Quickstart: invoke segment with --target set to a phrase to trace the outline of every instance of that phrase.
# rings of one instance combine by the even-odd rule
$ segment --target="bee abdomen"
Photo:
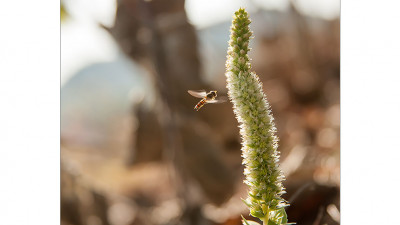
[[[203,99],[193,108],[198,111],[205,103],[206,99]]]

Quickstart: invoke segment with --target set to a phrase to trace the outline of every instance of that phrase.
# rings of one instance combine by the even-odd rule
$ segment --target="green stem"
[[[267,213],[266,217],[263,217],[265,218],[261,221],[263,221],[263,225],[267,225],[269,220],[269,217]]]
[[[262,220],[264,225],[267,225],[269,220],[269,210],[270,210],[268,206],[264,205],[262,206],[263,210],[263,211],[265,215],[265,216]]]

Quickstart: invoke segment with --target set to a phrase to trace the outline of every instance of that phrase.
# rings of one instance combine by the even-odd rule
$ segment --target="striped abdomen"
[[[193,108],[198,111],[201,107],[203,107],[206,102],[207,98],[206,97],[204,98],[198,102],[196,106]]]

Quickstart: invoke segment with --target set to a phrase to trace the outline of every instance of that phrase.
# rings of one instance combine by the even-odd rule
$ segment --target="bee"
[[[188,90],[188,93],[193,96],[199,98],[203,98],[196,104],[197,105],[193,108],[197,111],[206,104],[209,103],[222,103],[226,101],[226,99],[216,99],[217,95],[217,91],[211,91],[207,93],[206,91],[202,90],[198,91]]]

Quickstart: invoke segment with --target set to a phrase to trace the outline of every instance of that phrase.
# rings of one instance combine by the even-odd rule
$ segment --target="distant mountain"
[[[131,98],[136,96],[130,96],[134,93],[141,95],[150,88],[143,75],[147,73],[141,67],[122,55],[114,61],[110,62],[98,63],[88,66],[81,70],[69,79],[61,88],[61,132],[64,140],[69,141],[73,140],[87,144],[102,144],[105,137],[109,135],[111,131],[110,129],[118,120],[129,116],[131,108]]]

